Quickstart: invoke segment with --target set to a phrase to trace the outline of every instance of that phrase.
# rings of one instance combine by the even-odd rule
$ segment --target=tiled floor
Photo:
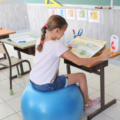
[[[17,78],[13,80],[13,85],[14,95],[9,95],[9,70],[7,69],[3,70],[1,70],[0,75],[0,120],[23,120],[21,112],[20,107],[21,96],[25,88],[29,82],[29,74],[22,76],[22,78]],[[116,66],[111,64],[109,64],[109,66],[105,68],[105,79],[106,77],[105,84],[105,103],[106,103],[115,98],[117,99],[117,103],[106,110],[94,118],[92,119],[95,120],[120,120],[120,74],[119,76],[120,70],[120,66]],[[100,96],[100,81],[98,76],[97,75],[88,73],[73,67],[71,67],[71,69],[72,73],[83,72],[87,75],[87,76],[89,95],[91,99],[95,99],[96,97]],[[63,64],[63,59],[61,59],[60,67],[59,68],[60,74],[66,74],[66,67],[64,63]],[[9,51],[10,55],[15,56],[17,56],[17,52],[13,50],[13,49],[11,46],[7,45],[7,49],[9,49]],[[25,54],[22,53],[22,58],[24,59],[28,59],[31,63],[32,66],[33,58],[34,58],[33,56],[29,56]],[[83,114],[80,120],[87,120],[87,116],[88,114],[83,113]],[[15,66],[13,69],[13,75],[17,74]],[[26,64],[24,64],[24,69],[26,70],[28,69],[28,65]]]

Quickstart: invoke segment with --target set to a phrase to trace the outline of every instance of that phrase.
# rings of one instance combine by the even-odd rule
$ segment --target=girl
[[[37,90],[45,92],[58,90],[71,85],[78,83],[84,99],[84,111],[87,112],[88,112],[96,107],[100,104],[100,98],[98,98],[94,100],[90,100],[88,96],[88,92],[87,83],[86,77],[84,73],[77,73],[73,74],[61,75],[60,76],[56,75],[59,67],[60,58],[64,55],[64,57],[76,64],[79,65],[84,65],[95,62],[100,61],[108,60],[110,56],[110,54],[103,53],[103,54],[98,57],[88,58],[80,58],[78,57],[74,54],[63,44],[59,41],[56,41],[56,39],[59,40],[64,34],[68,26],[68,25],[65,19],[60,16],[56,15],[54,15],[50,17],[45,25],[41,30],[42,31],[41,40],[37,41],[37,47],[36,54],[34,59],[33,68],[30,74],[30,81],[33,87]]]

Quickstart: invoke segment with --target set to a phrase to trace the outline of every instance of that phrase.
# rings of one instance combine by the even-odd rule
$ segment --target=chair
[[[12,85],[12,79],[16,77],[12,77],[12,67],[15,66],[16,66],[18,74],[17,77],[20,78],[21,76],[20,72],[19,71],[18,65],[19,65],[24,62],[27,62],[29,66],[29,67],[31,71],[31,66],[29,61],[28,60],[24,60],[13,57],[10,57],[4,44],[5,43],[0,42],[0,52],[1,54],[5,54],[7,58],[5,59],[0,61],[0,65],[5,66],[0,69],[1,70],[7,68],[9,68],[10,72],[10,79],[9,77],[10,81],[10,89],[9,94],[12,95],[13,94]]]

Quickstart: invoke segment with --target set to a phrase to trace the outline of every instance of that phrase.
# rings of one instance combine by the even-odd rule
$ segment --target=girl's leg
[[[79,86],[83,96],[84,100],[84,104],[88,104],[88,103],[90,100],[89,101],[88,90],[86,77],[84,73],[76,73],[74,74],[70,74],[66,75],[68,76],[68,86],[73,85],[71,84],[79,83]]]

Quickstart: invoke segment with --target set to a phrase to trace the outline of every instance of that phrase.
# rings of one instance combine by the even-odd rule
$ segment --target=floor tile
[[[110,64],[107,65],[109,66],[105,67],[105,72],[107,72],[114,69],[115,67],[116,69],[116,65]]]
[[[0,103],[3,103],[4,102],[2,98],[0,98]]]
[[[109,117],[101,113],[100,114],[96,116],[91,120],[114,120]],[[90,114],[87,114],[83,113],[80,119],[81,120],[87,120],[87,116]],[[93,110],[91,113],[94,112]]]
[[[11,100],[7,101],[7,104],[12,108],[13,108],[14,111],[19,112],[21,109],[20,105],[21,101],[21,96],[20,96],[18,97],[17,97]]]
[[[120,84],[120,80],[119,80],[114,83]]]
[[[23,117],[21,111],[17,113],[22,119]]]
[[[7,77],[4,73],[0,72],[0,81],[3,80],[8,79],[8,75]],[[2,71],[2,70],[1,69],[1,71]]]
[[[114,120],[109,117],[101,113],[101,114],[98,115],[93,118],[92,120]]]
[[[114,82],[120,79],[120,77],[119,73],[113,70],[109,71],[105,73],[105,77],[106,79]]]
[[[97,90],[94,89],[90,87],[88,87],[88,94],[90,95],[96,92]]]
[[[120,91],[119,93],[120,89],[120,84],[118,84],[114,83],[106,87],[105,92],[107,94],[117,99],[119,99],[120,97]]]
[[[84,111],[80,119],[78,120],[87,120],[87,116],[96,111],[95,109],[91,111],[88,113],[84,113]]]
[[[113,105],[104,111],[103,114],[104,114],[115,120],[120,120],[120,101],[117,101],[117,103]]]
[[[97,98],[98,97],[100,97],[100,91],[98,91],[94,93],[89,96],[91,100],[92,98],[93,100]],[[106,94],[105,95],[105,104],[106,104],[112,100],[116,98],[110,96]]]
[[[19,115],[15,114],[13,115],[12,115],[2,120],[23,120]]]
[[[12,67],[12,76],[19,74],[17,72],[17,71],[16,67]],[[11,71],[7,68],[8,69],[0,70],[6,75],[7,75],[8,78],[9,76],[9,71]]]
[[[0,90],[3,90],[7,88],[10,88],[10,80],[9,79],[5,79],[5,80],[0,81]],[[12,83],[13,86],[17,85],[13,80]]]
[[[95,77],[91,79],[90,79],[87,81],[88,85],[89,86],[97,90],[100,90],[100,77]],[[113,84],[113,82],[106,79],[105,80],[105,86],[107,86],[111,84],[112,82]]]
[[[26,87],[30,82],[28,80],[27,82],[21,83],[20,86],[22,86],[23,88],[27,88]]]
[[[1,103],[0,106],[0,119],[2,119],[6,117],[15,113],[6,103]]]
[[[0,91],[0,96],[3,100],[7,101],[19,96],[22,95],[24,89],[20,86],[18,85],[17,85],[13,87],[13,90],[14,94],[13,95],[9,95],[9,89],[7,89]]]
[[[116,72],[120,72],[120,66],[116,66],[113,70],[118,71]]]
[[[28,75],[24,75],[20,78],[15,78],[13,81],[18,84],[19,84],[29,81],[29,76]]]

